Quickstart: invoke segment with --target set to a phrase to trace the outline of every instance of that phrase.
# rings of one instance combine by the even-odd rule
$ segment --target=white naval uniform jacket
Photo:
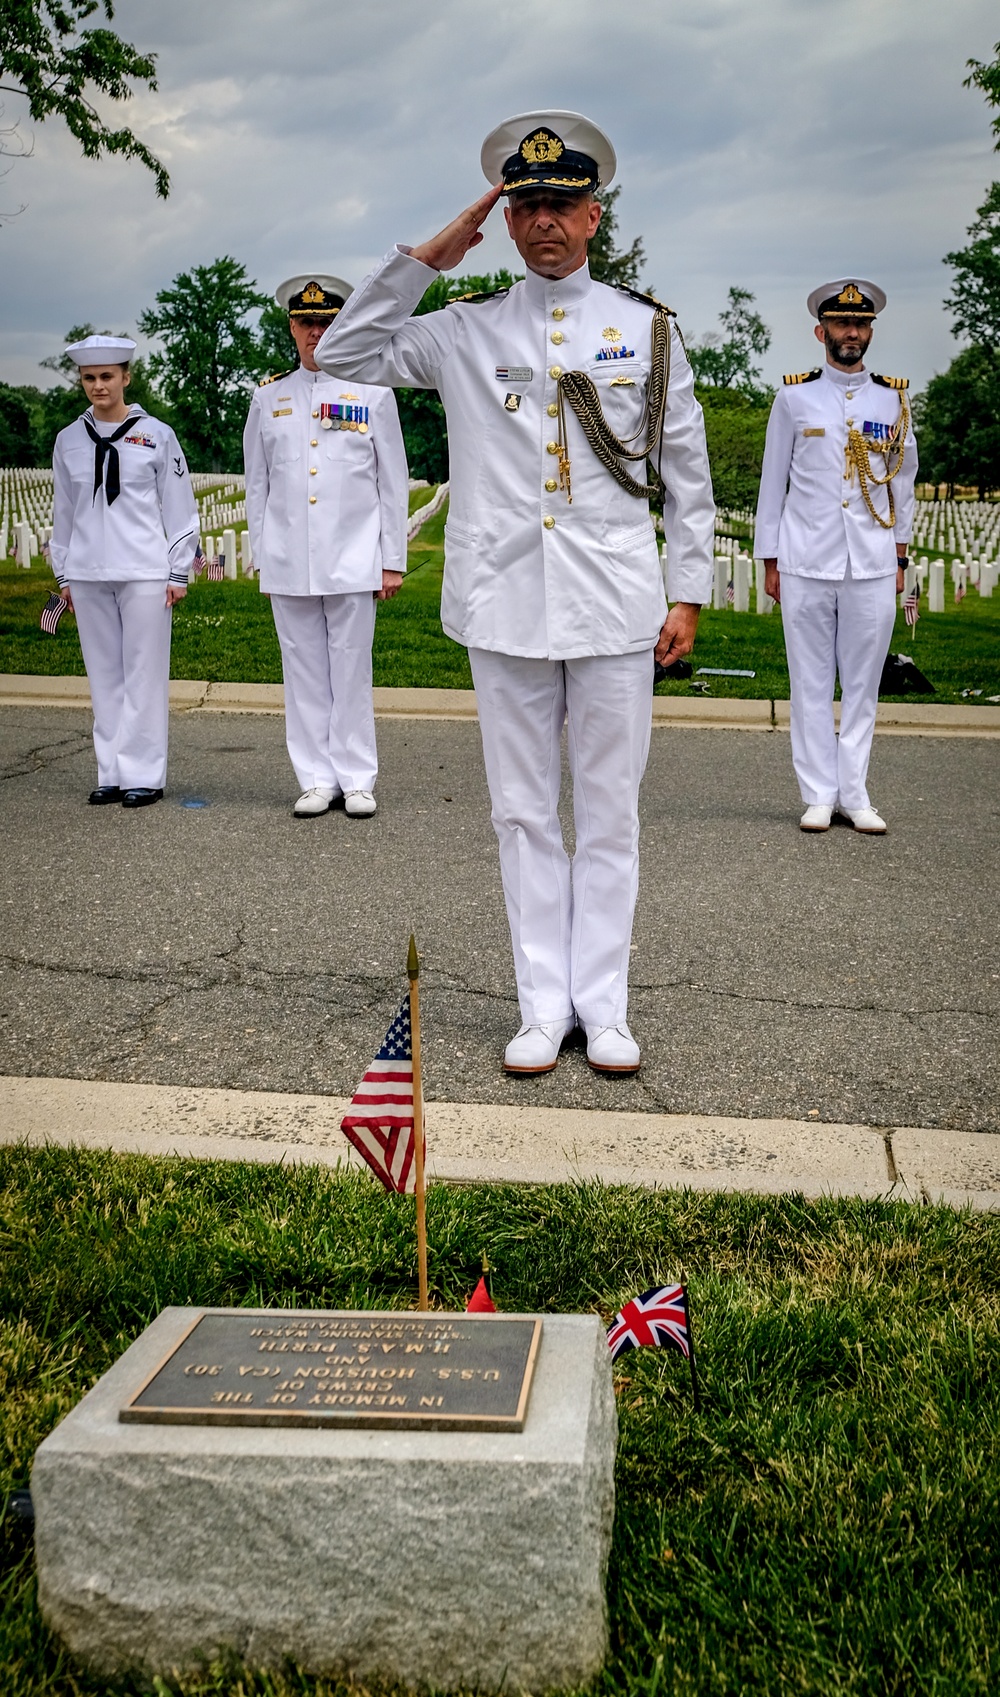
[[[244,433],[247,520],[261,592],[295,596],[335,594],[381,590],[383,570],[405,573],[408,505],[408,471],[395,398],[383,389],[352,385],[303,368],[259,386],[254,394]],[[320,407],[324,402],[367,410],[367,430],[321,428]]]
[[[464,645],[516,656],[562,659],[648,650],[655,644],[666,610],[656,537],[646,500],[625,493],[596,458],[571,410],[566,407],[573,504],[558,487],[557,377],[564,368],[584,370],[595,381],[606,417],[619,438],[637,433],[649,374],[652,307],[591,278],[586,266],[559,281],[531,273],[505,293],[412,318],[411,313],[437,272],[396,247],[353,294],[317,347],[315,358],[324,369],[370,383],[434,388],[440,395],[449,421],[450,487],[441,614],[446,634]],[[669,402],[663,434],[664,514],[671,599],[704,602],[711,599],[714,509],[701,410],[694,397],[692,373],[678,334],[673,331]],[[646,480],[642,461],[629,465],[634,476]],[[599,358],[617,345],[626,357]]]
[[[119,458],[120,494],[109,507],[106,497],[107,459],[100,491],[94,492],[95,446],[85,428],[84,417],[95,423],[91,409],[57,435],[53,455],[54,490],[51,562],[57,581],[110,582],[152,580],[187,585],[189,568],[196,554],[199,532],[199,515],[185,459],[172,428],[136,407],[131,407],[129,429],[115,444]],[[95,425],[103,435],[108,426]]]
[[[845,453],[849,425],[864,433],[866,425],[896,427],[901,411],[901,394],[873,382],[869,372],[844,373],[826,364],[818,378],[784,386],[775,397],[768,424],[756,519],[754,554],[759,559],[776,558],[782,574],[829,580],[843,580],[849,560],[852,579],[876,578],[896,571],[896,543],[908,542],[912,530],[917,453],[911,425],[905,444],[903,465],[891,483],[895,504],[895,526],[888,530],[877,524],[867,509],[857,475],[847,476]],[[889,517],[888,490],[868,483],[873,506],[884,519]],[[885,462],[881,455],[870,453],[874,475],[885,477]]]

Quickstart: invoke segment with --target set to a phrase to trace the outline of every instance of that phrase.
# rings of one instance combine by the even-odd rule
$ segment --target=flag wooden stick
[[[410,986],[410,1007],[413,1087],[415,1187],[418,1259],[418,1307],[421,1312],[429,1309],[427,1257],[424,1152],[424,1117],[422,1088],[419,998],[419,960],[414,935],[410,935],[407,968]]]
[[[696,1412],[700,1411],[701,1402],[697,1374],[694,1342],[690,1314],[687,1286],[685,1282],[682,1286],[684,1310],[688,1336],[689,1358],[693,1398],[693,1407]]]

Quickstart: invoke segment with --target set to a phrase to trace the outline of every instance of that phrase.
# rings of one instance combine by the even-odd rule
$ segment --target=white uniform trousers
[[[896,611],[895,574],[865,579],[821,580],[782,573],[780,581],[782,619],[791,688],[791,744],[793,765],[805,805],[839,806],[851,812],[870,806],[866,784],[881,675],[891,639]],[[836,673],[841,683],[841,714],[839,739],[834,730],[833,700]]]
[[[652,652],[552,661],[470,649],[494,827],[498,838],[502,881],[511,933],[521,1018],[528,1025],[576,1017],[586,1025],[612,1025],[626,1018],[630,943],[638,883],[638,794],[648,752],[651,725]],[[576,845],[572,863],[565,850],[558,813],[561,774],[560,741],[564,720],[568,720],[568,751],[572,775]]]
[[[99,785],[161,789],[165,786],[168,733],[168,703],[172,614],[166,603],[166,579],[116,582],[70,580],[69,584],[91,694]]]
[[[285,695],[286,745],[301,790],[317,787],[330,788],[336,793],[373,789],[378,769],[372,691],[372,649],[376,604],[371,590],[341,594],[294,596],[272,594],[270,598],[281,652]]]

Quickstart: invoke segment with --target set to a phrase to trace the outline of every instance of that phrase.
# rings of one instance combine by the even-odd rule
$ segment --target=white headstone
[[[224,555],[225,563],[224,571],[227,579],[236,580],[238,567],[236,532],[232,529],[227,529],[223,531],[222,544],[222,551]]]
[[[716,555],[714,562],[713,595],[713,608],[720,610],[727,606],[726,591],[729,573],[729,560],[727,556]]]
[[[945,569],[943,560],[931,561],[929,569],[928,600],[928,612],[944,612],[944,575]]]

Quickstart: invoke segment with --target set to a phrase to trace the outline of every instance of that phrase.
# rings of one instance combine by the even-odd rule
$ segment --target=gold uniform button
[[[560,452],[560,444],[554,441],[547,442],[547,452],[551,455],[555,455]]]
[[[312,417],[315,418],[319,417],[319,413],[317,409],[312,412]]]
[[[548,404],[546,411],[549,417],[556,417],[558,414],[558,404],[554,402]]]
[[[844,500],[841,505],[845,508],[848,508],[850,504],[848,500]]]
[[[557,482],[554,478],[550,478],[545,481],[544,487],[547,492],[555,492],[558,486]]]
[[[845,391],[845,399],[849,400],[853,398],[853,391]]]
[[[564,319],[565,315],[565,310],[561,307],[558,306],[553,309],[552,316],[554,320],[560,321]]]
[[[557,330],[552,333],[550,338],[552,343],[558,345],[562,343],[564,339],[563,333]]]
[[[318,498],[313,494],[309,499],[310,504],[316,504]]]
[[[543,520],[543,524],[546,529],[550,530],[554,528],[556,522],[554,517],[548,514]]]
[[[318,445],[318,439],[311,439],[310,445],[314,447]]]
[[[310,468],[310,475],[317,475],[317,468],[313,467],[314,468]]]
[[[562,374],[562,369],[559,365],[554,365],[549,368],[549,375],[554,379],[558,379]]]

